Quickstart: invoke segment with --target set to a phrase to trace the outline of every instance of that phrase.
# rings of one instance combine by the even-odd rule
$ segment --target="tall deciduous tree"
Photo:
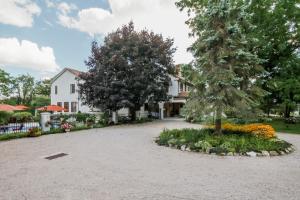
[[[197,39],[190,49],[196,58],[195,65],[201,76],[202,85],[205,87],[202,94],[202,99],[204,99],[207,107],[214,110],[216,114],[215,127],[216,133],[221,134],[221,120],[223,111],[228,107],[235,108],[241,110],[249,110],[256,102],[258,96],[262,95],[262,91],[255,84],[259,74],[262,70],[258,65],[260,61],[255,54],[250,52],[252,38],[247,38],[246,32],[251,30],[250,15],[246,11],[246,6],[238,1],[226,0],[181,0],[176,4],[182,9],[187,8],[189,12],[194,13],[187,22],[192,30],[192,34]]]
[[[49,97],[50,96],[51,86],[51,81],[50,79],[47,79],[39,81],[36,83],[35,89],[35,93],[36,95],[45,96]]]
[[[17,77],[13,79],[13,89],[15,92],[17,96],[17,104],[21,104],[30,105],[34,96],[35,92],[35,82],[34,77],[33,77],[28,74],[26,75],[22,75]]]
[[[3,96],[8,96],[10,94],[11,84],[11,79],[10,75],[6,72],[4,70],[0,69],[0,97]]]
[[[255,26],[250,34],[255,36],[258,40],[255,44],[259,57],[265,60],[262,64],[267,73],[265,73],[263,82],[262,83],[263,88],[269,92],[269,95],[266,95],[261,106],[268,115],[273,108],[279,105],[283,107],[285,117],[289,117],[291,112],[295,106],[295,104],[300,102],[298,96],[300,95],[299,90],[300,64],[300,56],[299,52],[300,46],[300,8],[299,0],[266,0],[262,1],[258,0],[249,1],[248,12],[252,12],[252,22]]]
[[[175,51],[172,39],[165,39],[160,35],[144,30],[140,32],[136,31],[132,22],[105,37],[104,44],[100,46],[95,42],[92,43],[92,54],[86,62],[89,70],[88,73],[82,74],[80,78],[83,80],[79,85],[79,89],[85,104],[105,110],[116,111],[122,108],[129,108],[133,120],[136,118],[135,114],[146,101],[155,102],[164,101],[168,99],[167,95],[170,79],[169,74],[173,72],[174,68],[172,56]]]

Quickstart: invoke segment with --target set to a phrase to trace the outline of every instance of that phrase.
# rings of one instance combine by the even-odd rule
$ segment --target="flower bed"
[[[224,130],[223,135],[217,135],[213,134],[214,130],[209,128],[203,129],[184,129],[164,130],[156,140],[156,143],[163,146],[167,146],[183,150],[184,151],[189,151],[202,152],[211,154],[222,155],[231,155],[231,156],[235,155],[258,156],[271,156],[282,155],[287,154],[294,151],[294,150],[291,144],[285,141],[279,139],[274,136],[271,139],[267,133],[268,138],[258,132],[256,133],[257,130],[265,130],[258,126],[256,127],[243,127],[242,132],[241,129],[236,129],[231,132],[230,131],[232,127]],[[248,130],[252,132],[250,132],[243,130]]]
[[[230,124],[228,123],[223,125],[223,130],[225,133],[230,132],[228,133],[239,132],[243,133],[248,134],[246,133],[267,138],[272,138],[276,137],[276,135],[275,131],[272,126],[263,124],[252,124],[240,125]]]

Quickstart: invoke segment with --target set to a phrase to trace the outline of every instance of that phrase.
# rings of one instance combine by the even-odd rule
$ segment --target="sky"
[[[194,42],[188,35],[190,31],[185,23],[187,19],[187,13],[179,11],[175,4],[176,0],[34,0],[0,0],[0,68],[15,76],[28,73],[38,79],[51,78],[61,70],[66,67],[77,69],[83,71],[88,70],[84,63],[90,54],[91,41],[96,40],[101,44],[105,36],[123,25],[133,21],[137,30],[147,29],[163,35],[165,38],[169,37],[174,39],[174,45],[177,49],[174,58],[175,64],[186,63],[192,61],[192,55],[185,50]]]

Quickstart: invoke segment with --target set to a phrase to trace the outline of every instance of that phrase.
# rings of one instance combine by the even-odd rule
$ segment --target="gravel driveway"
[[[176,200],[180,199],[189,200],[232,199],[243,200],[265,199],[292,200],[300,200],[300,154],[298,150],[292,154],[285,156],[268,158],[222,157],[180,151],[156,145],[153,140],[163,128],[198,127],[176,119],[138,125],[121,126],[83,131],[77,133],[52,135],[35,138],[28,138],[4,142],[0,142],[0,200],[42,200],[46,199],[87,200],[140,200]],[[279,136],[294,144],[300,150],[300,135],[283,134]],[[47,160],[43,158],[57,153],[65,153],[69,155],[52,160]]]

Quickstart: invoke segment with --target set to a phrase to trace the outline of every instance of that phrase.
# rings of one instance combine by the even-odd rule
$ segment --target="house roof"
[[[64,68],[74,74],[75,76],[79,77],[80,74],[84,72],[74,69],[70,68]]]
[[[82,73],[85,73],[83,72],[75,69],[69,68],[64,68],[63,70],[54,77],[51,79],[51,83],[52,83],[56,80],[63,74],[67,71],[68,71],[77,77],[80,77],[78,76]]]
[[[77,77],[79,77],[80,74],[84,73],[86,73],[75,69],[70,68],[66,67],[68,68],[65,68],[59,73],[54,77],[51,79],[51,83],[52,83],[56,80],[63,74],[67,71],[68,71],[73,74]],[[176,70],[175,77],[177,80],[181,80],[191,85],[194,85],[191,83],[183,77],[181,75],[180,65],[176,65]]]
[[[0,111],[12,111],[19,110],[14,106],[6,104],[0,104]]]

